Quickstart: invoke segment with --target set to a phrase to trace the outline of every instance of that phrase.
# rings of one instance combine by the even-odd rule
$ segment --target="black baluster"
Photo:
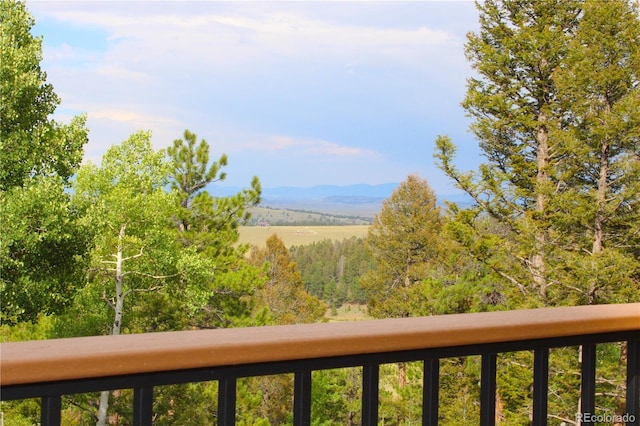
[[[309,426],[311,422],[311,386],[312,382],[311,371],[307,370],[307,371],[296,372],[294,376],[294,410],[293,417],[295,426]]]
[[[61,422],[61,398],[60,394],[55,396],[43,397],[41,401],[41,426],[60,426]]]
[[[235,426],[236,394],[236,378],[219,379],[218,398],[218,426]]]
[[[377,425],[378,419],[379,389],[379,364],[374,364],[372,365],[364,365],[363,368],[362,416],[362,426],[370,426]]]
[[[153,408],[153,387],[148,387],[146,388],[138,388],[134,389],[134,413],[133,424],[137,426],[152,426]]]
[[[481,364],[481,382],[480,405],[480,426],[495,426],[496,384],[496,372],[497,358],[496,354],[483,354]]]
[[[635,425],[636,426],[640,424],[640,341],[627,341],[627,372],[626,409],[626,425],[629,426]]]
[[[581,375],[581,401],[580,405],[581,409],[581,425],[590,425],[594,424],[591,418],[595,413],[595,386],[596,382],[595,378],[596,370],[596,348],[595,344],[586,344],[582,346]]]
[[[549,350],[548,348],[538,348],[534,350],[533,394],[533,426],[545,426],[547,422],[548,396],[548,372]]]
[[[435,426],[438,424],[439,394],[439,359],[430,359],[424,361],[423,392],[423,426]]]

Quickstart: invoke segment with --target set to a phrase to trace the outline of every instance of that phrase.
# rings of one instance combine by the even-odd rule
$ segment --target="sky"
[[[478,14],[472,1],[233,1],[27,1],[27,7],[37,22],[32,33],[43,38],[43,68],[62,101],[54,118],[66,123],[73,115],[88,114],[89,142],[85,148],[85,160],[98,164],[109,146],[121,143],[136,130],[152,130],[154,147],[164,149],[188,129],[209,142],[213,159],[226,152],[229,160],[225,185],[247,187],[255,174],[264,187],[399,183],[410,174],[420,174],[439,195],[456,192],[448,178],[434,165],[434,140],[438,134],[448,134],[459,147],[457,164],[462,171],[476,167],[480,160],[478,145],[468,129],[470,122],[460,104],[466,91],[466,79],[474,74],[463,53],[467,32],[478,29]]]

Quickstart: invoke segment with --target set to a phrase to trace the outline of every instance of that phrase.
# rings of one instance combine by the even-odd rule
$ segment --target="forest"
[[[474,201],[472,206],[440,205],[427,180],[410,174],[383,203],[364,237],[287,248],[276,234],[261,247],[238,244],[238,228],[251,222],[250,209],[261,203],[261,182],[256,176],[234,196],[214,197],[204,189],[210,183],[225,180],[228,156],[215,154],[205,139],[187,129],[164,149],[153,148],[151,130],[141,130],[109,148],[98,165],[82,161],[89,134],[84,114],[63,123],[51,118],[61,101],[42,68],[42,39],[31,34],[35,21],[22,1],[0,0],[0,224],[1,341],[15,341],[83,336],[323,322],[328,311],[347,303],[365,304],[371,318],[407,317],[559,306],[640,302],[640,9],[632,0],[486,0],[478,3],[480,29],[468,34],[465,51],[473,70],[462,105],[472,120],[471,130],[485,157],[477,170],[459,170],[456,161],[457,144],[445,134],[437,137],[432,161]],[[236,425],[291,425],[293,377],[284,375],[241,379],[238,384]],[[360,425],[360,368],[314,372],[312,418],[315,425]],[[480,364],[476,356],[441,361],[440,424],[478,424]],[[215,425],[216,382],[159,387],[154,401],[154,425]],[[381,367],[380,424],[407,425],[420,423],[420,406],[407,402],[421,400],[422,363],[401,363]],[[497,402],[501,424],[529,424],[531,413],[531,352],[507,353],[499,362]],[[548,425],[578,424],[580,347],[551,350]],[[63,400],[63,425],[130,425],[132,394],[131,390],[65,396]],[[625,344],[598,345],[598,413],[623,415]],[[39,401],[2,402],[0,409],[6,425],[33,425],[39,420]]]

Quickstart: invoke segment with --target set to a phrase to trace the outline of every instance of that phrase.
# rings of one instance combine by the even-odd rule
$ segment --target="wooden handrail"
[[[0,386],[124,375],[128,374],[183,370],[202,367],[215,367],[267,362],[296,360],[409,350],[519,341],[524,340],[567,337],[611,332],[640,331],[640,303],[628,304],[549,308],[538,309],[352,322],[170,332],[111,336],[103,336],[5,343],[0,344]]]

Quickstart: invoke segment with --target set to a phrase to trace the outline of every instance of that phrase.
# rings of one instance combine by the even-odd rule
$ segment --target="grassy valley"
[[[339,241],[353,237],[364,238],[367,234],[372,219],[354,215],[340,215],[300,210],[284,209],[279,209],[268,207],[255,207],[251,209],[252,218],[249,226],[240,226],[240,242],[263,247],[268,237],[275,234],[283,241],[286,247],[306,245],[325,240]]]
[[[268,237],[275,234],[283,241],[286,247],[305,245],[324,240],[341,240],[355,236],[363,239],[367,234],[369,225],[322,226],[303,226],[246,226],[240,227],[240,243],[247,243],[261,247],[263,247]]]

